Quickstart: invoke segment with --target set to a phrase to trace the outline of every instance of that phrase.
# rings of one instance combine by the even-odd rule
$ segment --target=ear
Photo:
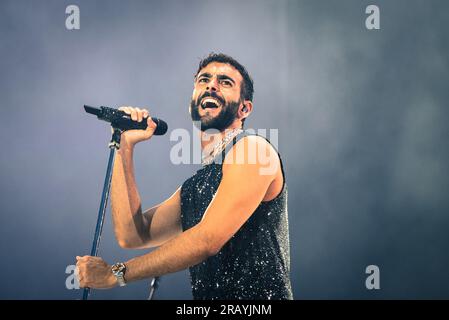
[[[244,100],[241,106],[240,107],[238,114],[240,119],[241,120],[249,116],[252,111],[253,107],[253,103],[252,102],[248,100]]]

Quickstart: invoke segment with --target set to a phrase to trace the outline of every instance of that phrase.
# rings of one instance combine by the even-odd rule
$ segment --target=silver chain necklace
[[[212,150],[209,154],[202,157],[202,165],[206,165],[212,163],[216,155],[223,151],[229,142],[236,136],[242,132],[243,132],[243,130],[239,128],[234,128],[226,133],[224,138],[213,146]]]

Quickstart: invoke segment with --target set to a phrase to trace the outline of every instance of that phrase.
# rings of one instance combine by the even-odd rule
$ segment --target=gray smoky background
[[[0,138],[0,257],[2,261],[0,299],[80,299],[82,291],[66,289],[66,266],[75,264],[75,256],[88,254],[91,246],[108,155],[109,126],[83,111],[83,104],[112,106],[129,105],[149,108],[152,114],[169,122],[169,133],[137,146],[135,154],[136,175],[144,209],[167,198],[186,179],[199,169],[199,165],[172,165],[169,154],[174,144],[168,134],[175,128],[192,129],[188,108],[193,87],[193,77],[200,59],[212,51],[230,54],[247,67],[255,82],[254,111],[246,123],[247,128],[279,128],[279,149],[284,162],[289,192],[289,218],[291,249],[291,277],[295,299],[380,299],[449,298],[449,203],[448,148],[449,126],[448,1],[305,1],[269,0],[221,1],[209,0],[173,1],[35,1],[1,0],[0,5]],[[191,299],[188,271],[163,276],[155,298],[160,299]],[[99,254],[109,263],[123,261],[150,250],[122,250],[115,240],[108,211]],[[150,281],[140,281],[123,288],[94,292],[91,299],[146,299]],[[80,30],[67,30],[65,8],[72,3],[80,7]],[[380,30],[367,30],[365,9],[370,3],[380,7]],[[377,265],[380,270],[380,290],[366,290],[367,265]]]

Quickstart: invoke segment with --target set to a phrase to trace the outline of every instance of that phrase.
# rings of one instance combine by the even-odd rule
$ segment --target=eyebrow
[[[234,84],[235,84],[235,80],[228,76],[223,74],[220,74],[216,76],[219,80],[223,80],[224,79],[229,80]],[[203,73],[199,75],[198,75],[197,79],[202,78],[200,77],[212,78],[212,76],[211,74],[206,72],[207,73]]]

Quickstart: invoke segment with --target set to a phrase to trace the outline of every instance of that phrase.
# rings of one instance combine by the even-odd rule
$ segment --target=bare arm
[[[228,154],[223,165],[223,177],[219,187],[214,197],[206,211],[200,223],[172,238],[154,251],[130,260],[125,263],[127,269],[124,277],[128,282],[178,271],[201,262],[208,257],[216,254],[221,248],[240,228],[252,214],[269,191],[270,187],[279,175],[280,163],[276,152],[268,145],[269,163],[276,165],[276,170],[261,171],[265,166],[259,162],[252,164],[245,160],[244,164],[227,164]],[[117,285],[117,280],[110,270],[110,266],[99,257],[83,256],[85,257],[77,257],[77,265],[79,272],[80,287],[103,288],[109,288]],[[258,146],[267,146],[267,143],[260,138],[247,137],[239,141],[233,149],[242,145],[242,141],[249,139],[256,140]]]
[[[111,191],[111,202],[114,231],[119,244],[122,248],[145,248],[160,245],[181,231],[180,214],[180,188],[169,198],[160,204],[149,209],[142,213],[141,200],[135,180],[133,160],[134,147],[137,142],[150,138],[154,130],[149,127],[146,131],[140,130],[132,130],[122,134],[121,146],[116,155],[113,172]],[[142,110],[140,113],[136,112],[137,121],[145,114]],[[132,116],[134,109],[129,109]],[[121,110],[126,111],[122,107]]]
[[[215,195],[204,215],[202,221],[190,229],[173,238],[151,253],[132,259],[126,263],[127,269],[125,277],[127,281],[132,281],[179,271],[193,265],[200,263],[208,257],[216,254],[221,248],[240,228],[252,214],[264,198],[271,184],[275,179],[280,169],[279,160],[276,152],[261,138],[257,137],[256,143],[267,148],[269,153],[270,162],[275,164],[278,169],[266,174],[261,174],[262,163],[250,164],[246,159],[244,164],[227,164],[226,159],[223,165],[223,178]],[[237,144],[247,153],[246,146],[240,143],[247,137]]]

